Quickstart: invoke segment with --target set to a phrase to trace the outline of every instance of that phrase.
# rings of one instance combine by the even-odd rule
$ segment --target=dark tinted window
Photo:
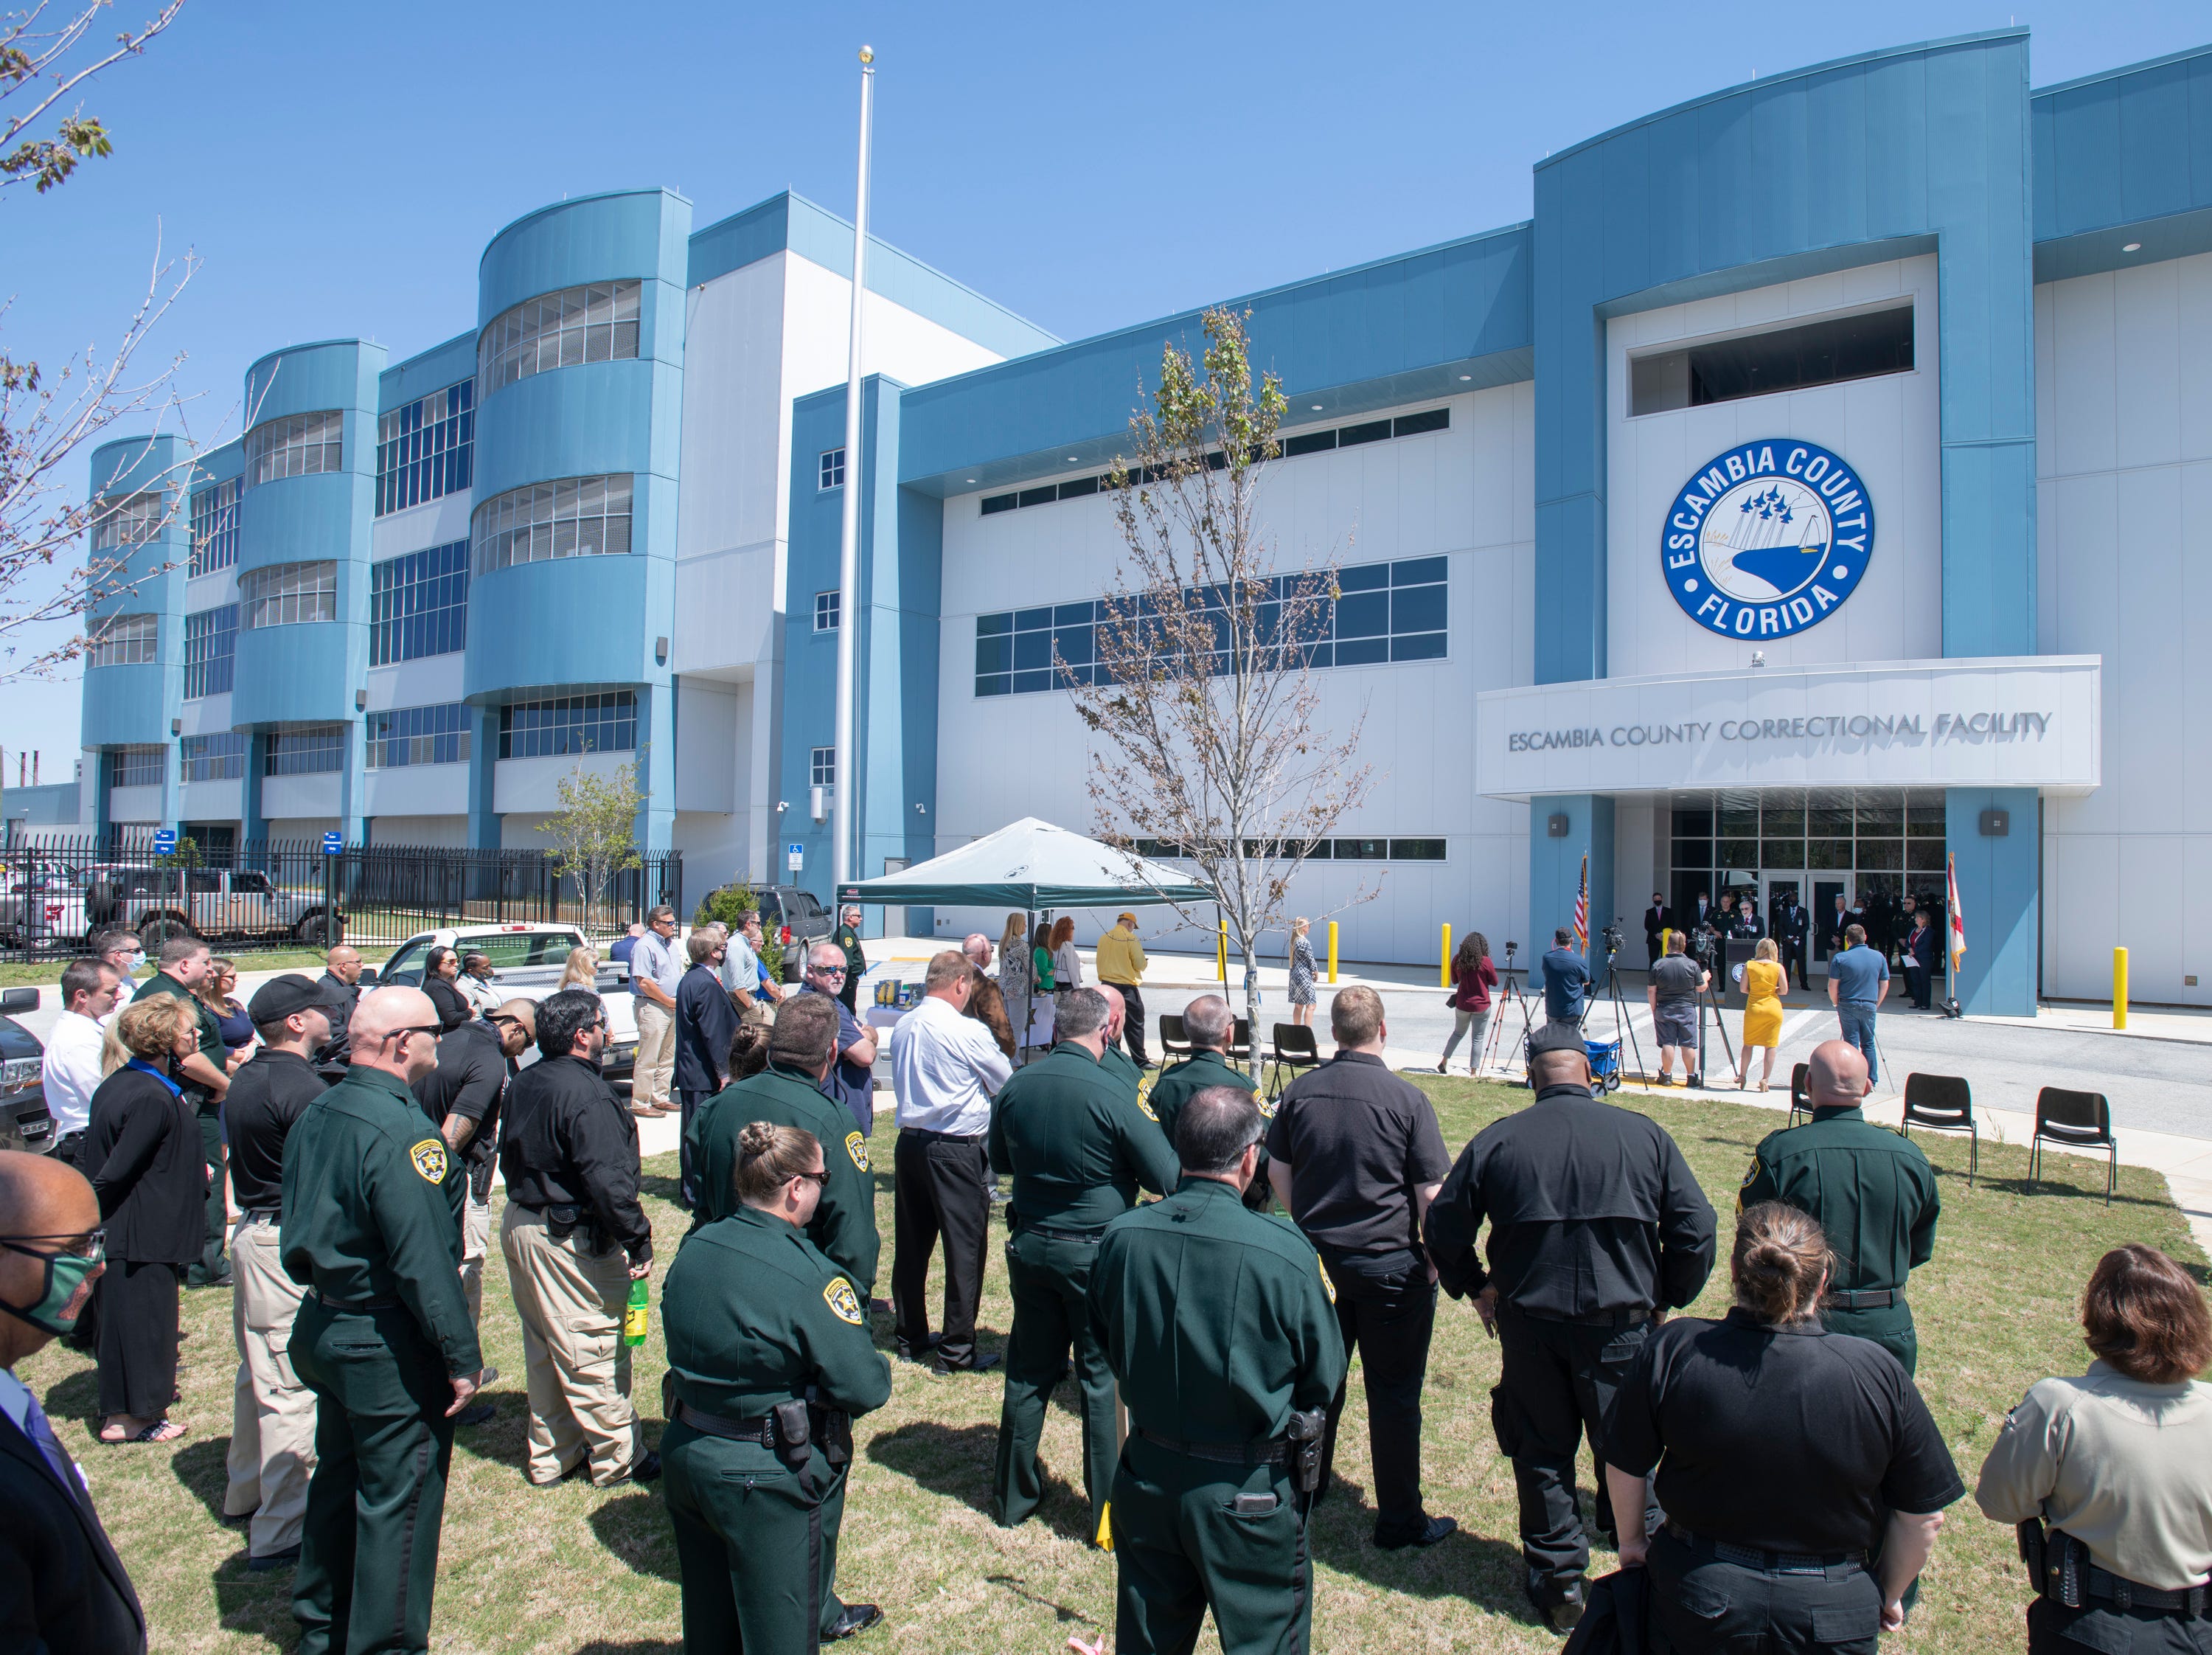
[[[1632,362],[1631,414],[1640,415],[1910,370],[1914,367],[1913,307],[1908,304],[1861,315],[1823,320],[1637,358]]]

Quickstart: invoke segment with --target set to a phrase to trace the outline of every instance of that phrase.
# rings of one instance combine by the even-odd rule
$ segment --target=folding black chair
[[[1314,1030],[1310,1025],[1278,1023],[1273,1025],[1273,1049],[1270,1062],[1271,1080],[1267,1095],[1270,1100],[1279,1096],[1284,1086],[1282,1072],[1285,1068],[1297,1071],[1316,1067],[1322,1062]]]
[[[1252,1067],[1253,1051],[1253,1031],[1251,1021],[1246,1018],[1234,1018],[1232,1023],[1232,1031],[1224,1056],[1230,1063],[1241,1066],[1249,1072]]]
[[[1969,1083],[1963,1078],[1913,1073],[1907,1075],[1904,1091],[1902,1135],[1909,1139],[1911,1126],[1947,1132],[1964,1132],[1971,1135],[1969,1189],[1974,1187],[1978,1159],[1978,1129],[1973,1114]]]
[[[1809,1096],[1809,1063],[1800,1062],[1794,1065],[1790,1082],[1790,1107],[1788,1124],[1792,1127],[1798,1125],[1801,1114],[1809,1119],[1813,1107]]]
[[[1170,1061],[1189,1057],[1194,1049],[1185,1030],[1184,1020],[1182,1015],[1162,1013],[1158,1019],[1158,1030],[1159,1043],[1165,1058]]]
[[[2039,1181],[2040,1146],[2045,1140],[2075,1149],[2105,1147],[2109,1153],[2107,1187],[2105,1200],[2108,1208],[2117,1184],[2117,1142],[2112,1129],[2108,1100],[2104,1094],[2045,1086],[2039,1093],[2031,1147],[2030,1183]]]

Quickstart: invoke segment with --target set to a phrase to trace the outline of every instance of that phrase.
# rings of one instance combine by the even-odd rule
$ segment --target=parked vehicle
[[[398,946],[380,968],[364,969],[362,984],[421,986],[430,947],[446,946],[463,955],[483,952],[493,965],[493,983],[501,999],[521,998],[539,1001],[555,991],[573,949],[587,945],[582,934],[574,928],[556,925],[515,923],[434,929],[420,933]],[[637,1036],[632,996],[626,972],[618,965],[603,958],[595,985],[607,1009],[609,1038],[603,1070],[611,1077],[629,1074],[635,1068]]]
[[[789,983],[799,981],[806,946],[828,939],[835,927],[834,916],[809,892],[796,885],[781,885],[760,887],[758,894],[764,934],[779,939],[783,946],[783,981]]]
[[[13,1013],[37,1011],[40,995],[35,987],[0,990],[0,1149],[48,1153],[54,1145],[53,1122],[44,1096],[42,1078],[43,1047],[41,1041],[15,1021]]]
[[[87,935],[83,891],[60,871],[10,871],[0,895],[0,946],[32,951]]]
[[[82,918],[91,928],[118,924],[137,931],[151,950],[172,934],[190,934],[210,941],[290,938],[315,946],[325,946],[325,907],[321,891],[278,887],[261,871],[99,864],[86,873]],[[330,928],[328,944],[343,940],[344,915],[339,911]]]

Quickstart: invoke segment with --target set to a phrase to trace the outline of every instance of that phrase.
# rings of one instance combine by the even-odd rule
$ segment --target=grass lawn
[[[939,1378],[896,1361],[892,1401],[860,1422],[839,1576],[847,1599],[881,1603],[890,1620],[854,1647],[890,1651],[1060,1650],[1068,1634],[1112,1629],[1113,1559],[1087,1547],[1073,1387],[1063,1389],[1043,1439],[1049,1492],[1039,1516],[1018,1531],[998,1530],[986,1514],[1000,1388],[994,1376]],[[526,1425],[520,1343],[495,1238],[485,1299],[486,1356],[503,1370],[495,1421],[459,1433],[447,1504],[433,1643],[441,1651],[657,1655],[679,1648],[679,1597],[667,1522],[657,1493],[528,1488],[520,1475]],[[1990,1145],[1978,1189],[1966,1189],[1965,1144],[1922,1136],[1939,1165],[1945,1213],[1936,1258],[1912,1282],[1923,1361],[1919,1380],[1969,1487],[2004,1413],[2035,1378],[2087,1366],[2075,1321],[2081,1284],[2104,1250],[2135,1239],[2166,1249],[2203,1275],[2203,1262],[2156,1174],[2123,1167],[2118,1199],[2103,1207],[2101,1167],[2062,1155],[2046,1159],[2056,1180],[2029,1194],[2023,1151]],[[1442,1300],[1425,1397],[1425,1503],[1459,1519],[1462,1533],[1431,1551],[1384,1555],[1370,1547],[1364,1402],[1353,1386],[1335,1495],[1315,1517],[1316,1646],[1321,1650],[1552,1651],[1559,1646],[1522,1602],[1512,1476],[1492,1439],[1488,1402],[1498,1356],[1467,1304]],[[243,1527],[220,1519],[234,1356],[227,1292],[187,1292],[179,1445],[109,1448],[90,1435],[97,1381],[88,1360],[56,1344],[24,1365],[69,1447],[85,1463],[101,1513],[149,1611],[152,1647],[167,1654],[292,1649],[288,1573],[247,1574]],[[1968,1499],[1953,1508],[1904,1643],[1933,1651],[2017,1649],[2027,1595],[2010,1530],[1983,1520]],[[1781,1123],[1773,1111],[1668,1099],[1648,1105],[1676,1138],[1723,1218],[1723,1267],[1696,1310],[1717,1315],[1724,1303],[1726,1220],[1752,1145]],[[1528,1097],[1488,1083],[1427,1080],[1450,1146]],[[670,1155],[647,1164],[649,1202],[665,1260],[683,1231]],[[996,1246],[982,1305],[985,1348],[1000,1347],[1011,1315]],[[657,1439],[662,1342],[657,1327],[640,1352],[635,1384]],[[885,1292],[892,1214],[889,1177],[878,1177]]]
[[[325,955],[321,950],[291,948],[258,952],[211,944],[214,952],[235,959],[241,971],[305,970],[318,974],[324,969]],[[28,987],[58,988],[63,969],[69,960],[57,958],[30,962],[0,963],[0,988]]]

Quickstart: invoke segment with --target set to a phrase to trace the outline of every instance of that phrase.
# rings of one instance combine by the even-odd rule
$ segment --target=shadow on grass
[[[681,1585],[681,1573],[665,1506],[657,1494],[638,1492],[605,1500],[590,1512],[587,1522],[604,1549],[635,1572]],[[659,1649],[660,1644],[634,1646]]]
[[[477,1459],[502,1464],[527,1474],[529,1413],[526,1390],[521,1386],[503,1384],[481,1393],[473,1400],[491,1402],[497,1410],[493,1418],[481,1424],[458,1427],[453,1435],[454,1451]]]
[[[51,1387],[41,1406],[51,1418],[80,1418],[96,1434],[100,1421],[98,1368],[88,1367],[76,1371]]]
[[[244,1518],[226,1518],[223,1509],[228,1482],[228,1436],[190,1442],[171,1456],[171,1469],[179,1483],[205,1506],[210,1517],[219,1523],[243,1523]]]
[[[919,1421],[876,1435],[867,1442],[868,1458],[939,1494],[954,1499],[989,1517],[997,1436],[996,1426],[980,1425],[956,1427]],[[1089,1501],[1063,1478],[1045,1470],[1042,1499],[1036,1515],[1060,1537],[1088,1543],[1091,1539]]]
[[[641,1195],[661,1200],[681,1209],[679,1177],[672,1175],[662,1175],[647,1172],[641,1175],[640,1184]]]
[[[1346,1477],[1340,1469],[1334,1474],[1328,1496],[1315,1507],[1309,1522],[1309,1542],[1316,1562],[1389,1591],[1422,1598],[1465,1597],[1496,1613],[1536,1625],[1537,1618],[1520,1590],[1523,1563],[1517,1542],[1480,1536],[1464,1527],[1434,1546],[1386,1551],[1374,1545],[1372,1536],[1376,1514],[1364,1486]]]
[[[1029,1587],[1024,1577],[1005,1574],[994,1574],[984,1577],[987,1582],[1027,1603],[1052,1610],[1060,1625],[1079,1624],[1095,1628],[1099,1624],[1094,1618]]]
[[[680,1641],[650,1640],[620,1642],[602,1640],[592,1641],[578,1646],[574,1655],[683,1655],[684,1646]]]

